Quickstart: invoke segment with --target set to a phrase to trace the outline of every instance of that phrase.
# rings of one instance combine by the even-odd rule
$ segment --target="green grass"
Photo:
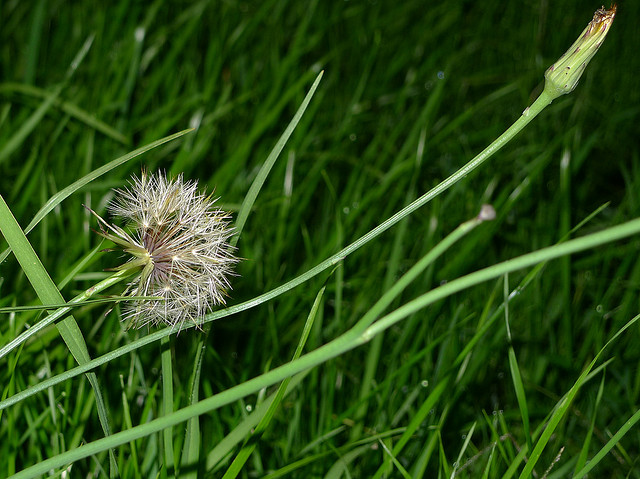
[[[387,2],[363,1],[163,2],[59,3],[42,1],[0,4],[0,220],[3,233],[1,272],[0,346],[0,476],[34,477],[69,468],[71,477],[456,477],[640,477],[640,390],[639,303],[640,159],[636,126],[639,120],[637,2],[622,3],[609,36],[573,93],[556,100],[499,152],[445,190],[442,183],[504,132],[543,89],[543,72],[569,47],[600,5],[577,2]],[[123,330],[118,305],[88,300],[87,289],[100,284],[91,299],[122,295],[124,284],[103,270],[121,263],[117,253],[102,253],[96,223],[83,204],[103,215],[112,192],[143,166],[199,180],[237,218],[239,264],[228,306],[208,316],[205,331]],[[436,191],[386,230],[374,229],[436,186]],[[471,222],[484,202],[494,205],[498,217],[492,222]],[[25,307],[41,304],[58,308],[49,312]],[[75,301],[65,319],[62,302]]]

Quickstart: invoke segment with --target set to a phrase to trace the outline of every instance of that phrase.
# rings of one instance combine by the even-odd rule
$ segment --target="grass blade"
[[[261,419],[255,430],[247,440],[242,448],[223,477],[223,479],[232,479],[237,477],[251,454],[254,451],[258,441],[266,431],[288,388],[291,378],[287,378],[279,386],[273,401],[270,406]],[[326,286],[318,292],[304,326],[302,334],[295,351],[292,360],[298,359],[301,355],[314,323]]]
[[[64,302],[63,297],[50,277],[11,212],[3,197],[0,194],[0,230],[9,244],[29,281],[43,304],[59,304]],[[69,315],[57,324],[57,328],[71,353],[80,365],[87,363],[90,359],[89,353],[81,331],[72,315]],[[87,376],[94,391],[98,413],[106,437],[111,433],[107,409],[95,373],[88,373]],[[111,468],[112,475],[117,469],[114,453],[110,450]]]
[[[561,420],[568,410],[573,400],[602,353],[610,345],[625,331],[640,319],[640,314],[625,324],[605,345],[596,355],[589,365],[583,372],[572,387],[558,403],[547,425],[535,446],[528,461],[518,479],[523,479],[531,477],[534,468],[540,458],[552,435]],[[608,451],[607,446],[613,447],[632,425],[640,419],[640,412],[638,412],[618,431],[617,436],[608,442],[601,452],[605,451],[603,455]],[[582,470],[590,469],[589,465]]]
[[[312,98],[322,78],[324,72],[322,70],[318,75],[297,111],[265,161],[246,195],[238,214],[235,225],[236,231],[236,235],[232,244],[236,244],[239,237],[243,229],[249,214],[261,189],[284,146],[300,121]]]
[[[351,331],[290,363],[187,407],[178,410],[171,414],[92,442],[73,450],[45,460],[16,474],[16,478],[33,477],[60,466],[159,431],[215,409],[326,361],[367,342],[379,331],[387,329],[406,317],[435,302],[474,285],[532,265],[568,254],[584,250],[621,238],[640,233],[640,218],[603,231],[547,248],[542,249],[484,269],[445,284],[404,305],[376,322],[363,333],[354,335]],[[65,379],[108,361],[117,355],[121,355],[171,334],[170,328],[166,328],[113,351],[99,358],[65,373]],[[442,380],[428,398],[434,402],[443,393],[447,381]],[[55,382],[46,380],[29,390],[31,394]],[[635,318],[614,336],[614,340],[634,322]],[[216,314],[227,316],[232,308]],[[244,307],[254,306],[255,301],[248,301]],[[0,407],[6,407],[3,400]],[[23,399],[28,394],[20,394]]]

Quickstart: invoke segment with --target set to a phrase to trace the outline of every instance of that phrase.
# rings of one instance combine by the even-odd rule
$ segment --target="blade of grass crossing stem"
[[[640,314],[625,324],[603,347],[596,355],[589,365],[583,372],[569,391],[558,403],[547,425],[535,446],[528,461],[518,479],[523,479],[531,477],[535,466],[560,421],[565,415],[578,391],[587,378],[587,376],[604,350],[622,334],[626,330],[640,319]]]
[[[321,70],[294,116],[272,149],[246,194],[237,216],[235,227],[235,235],[230,241],[231,246],[236,246],[242,231],[259,193],[282,150],[301,119],[318,87],[324,72]],[[202,363],[202,355],[206,350],[205,346],[211,330],[211,324],[204,327],[205,331],[199,338],[196,357],[194,359],[194,373],[189,395],[191,404],[195,404],[199,398],[198,390],[199,386],[200,370]],[[183,463],[193,464],[198,462],[199,449],[193,442],[199,440],[199,418],[191,418],[186,429],[185,444],[189,444],[182,459]]]
[[[72,194],[92,181],[115,168],[140,155],[163,144],[178,138],[194,130],[192,129],[187,129],[153,142],[124,155],[96,169],[55,194],[43,205],[25,229],[23,233],[27,234],[32,231],[37,224],[58,205]],[[4,261],[12,250],[8,248],[0,254],[0,264]]]
[[[171,352],[171,336],[162,338],[161,343],[162,384],[163,415],[167,416],[174,412],[174,405],[173,376]],[[175,476],[174,466],[173,427],[166,427],[163,431],[164,466],[166,473]]]
[[[14,252],[17,259],[29,281],[32,285],[43,304],[58,304],[66,303],[34,251],[2,196],[0,194],[0,230]],[[74,319],[70,317],[62,321],[57,325],[71,352],[79,363],[88,362],[89,356],[84,339]]]
[[[222,479],[231,479],[236,478],[241,471],[244,465],[254,450],[258,442],[268,427],[285,394],[291,378],[287,378],[279,386],[274,399],[270,406],[261,419],[254,432],[247,440],[227,471]],[[315,321],[316,317],[326,286],[318,292],[304,326],[302,334],[293,356],[292,360],[298,359],[301,355]]]
[[[43,304],[57,304],[65,302],[61,294],[48,274],[20,227],[2,196],[0,194],[0,230],[14,253],[20,265],[39,298]],[[64,341],[77,362],[81,365],[89,361],[90,357],[82,333],[73,316],[69,315],[56,325]],[[88,373],[87,377],[93,389],[99,418],[104,432],[107,437],[111,434],[107,410],[99,384],[95,373]],[[111,468],[111,475],[117,474],[117,465],[113,451],[109,449]]]
[[[602,374],[601,380],[591,416],[590,426],[583,443],[574,471],[574,477],[586,464],[592,437],[595,426],[595,422],[600,403],[603,396],[605,380],[605,374]]]
[[[174,412],[169,416],[165,416],[92,442],[40,462],[16,474],[14,478],[35,477],[50,470],[139,438],[155,433],[166,427],[178,424],[196,416],[210,412],[298,373],[312,368],[359,346],[366,343],[379,331],[387,329],[413,313],[453,294],[485,281],[499,277],[507,273],[528,267],[544,261],[592,248],[619,239],[640,233],[640,218],[602,231],[533,252],[478,271],[449,282],[430,291],[381,318],[364,332],[349,330],[341,336],[292,362],[274,369],[257,377]],[[65,373],[65,380],[150,343],[172,334],[171,330],[165,328],[119,348],[85,365],[77,367]],[[261,303],[255,299],[243,304],[209,315],[209,320],[225,317],[236,312]],[[447,381],[442,380],[428,398],[435,402],[442,393]],[[59,374],[50,381],[41,381],[48,387],[61,381]],[[33,393],[34,389],[27,394],[18,393],[21,400]],[[273,295],[273,291],[259,298]],[[0,406],[6,408],[6,400]]]

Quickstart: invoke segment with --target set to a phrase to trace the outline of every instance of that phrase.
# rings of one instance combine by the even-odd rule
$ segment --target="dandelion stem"
[[[202,322],[207,322],[251,308],[268,301],[288,291],[305,282],[343,260],[349,255],[405,218],[475,170],[506,144],[542,111],[546,107],[550,104],[553,98],[545,89],[531,106],[524,110],[523,114],[500,136],[475,157],[453,174],[423,195],[399,211],[379,225],[334,255],[299,276],[280,286],[251,300],[221,311],[214,312],[206,316]]]

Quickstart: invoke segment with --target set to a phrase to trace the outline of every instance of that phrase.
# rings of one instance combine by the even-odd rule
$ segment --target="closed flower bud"
[[[587,65],[596,53],[603,42],[615,17],[617,8],[615,4],[608,10],[603,7],[595,12],[593,19],[579,37],[564,55],[545,72],[545,90],[554,98],[569,93],[574,90]]]

